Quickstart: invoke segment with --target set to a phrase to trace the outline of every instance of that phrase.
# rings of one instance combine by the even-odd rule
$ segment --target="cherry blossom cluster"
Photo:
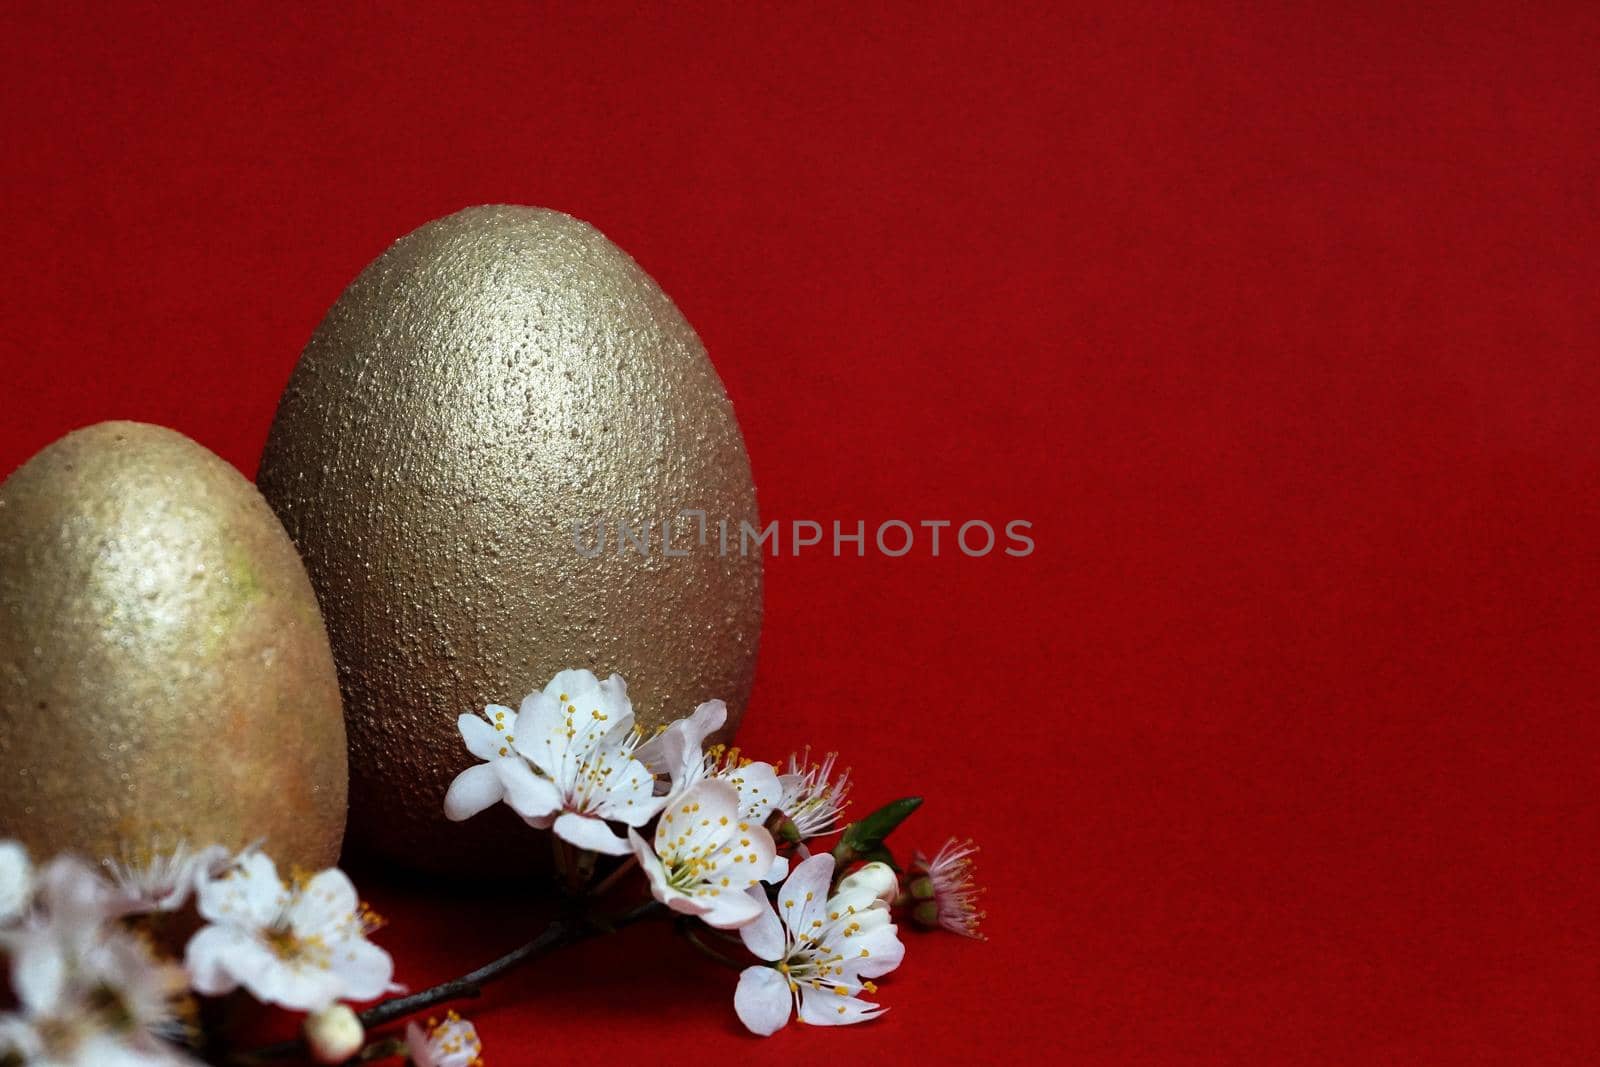
[[[378,921],[358,900],[350,880],[337,868],[284,881],[268,855],[253,847],[237,853],[216,846],[193,850],[182,844],[137,862],[114,861],[98,869],[70,855],[57,856],[38,868],[15,841],[0,841],[0,947],[12,1001],[0,1015],[0,1063],[12,1067],[165,1067],[232,1062],[232,1053],[205,1028],[205,1003],[242,990],[255,1001],[306,1014],[304,1052],[320,1063],[342,1063],[368,1048],[360,1022],[344,1001],[365,1001],[400,989],[391,982],[394,966],[390,955],[367,939]],[[467,1067],[481,1063],[472,1025],[455,1018],[426,1030],[412,1023],[404,1037],[390,1043],[416,1067]]]
[[[468,818],[503,802],[532,828],[551,831],[569,892],[579,896],[611,888],[634,866],[643,871],[650,896],[671,911],[716,933],[732,932],[755,962],[743,968],[733,1000],[738,1017],[754,1034],[770,1035],[794,1017],[813,1025],[851,1025],[880,1015],[874,980],[898,968],[905,952],[894,917],[897,904],[918,924],[978,938],[981,918],[971,862],[974,845],[950,842],[930,859],[917,853],[904,888],[885,838],[921,801],[908,797],[848,826],[840,825],[850,786],[848,772],[836,774],[834,755],[813,764],[808,753],[790,756],[785,769],[706,742],[727,720],[723,701],[709,701],[648,739],[637,726],[622,676],[601,680],[588,671],[569,669],[523,700],[517,711],[494,704],[458,720],[465,747],[481,762],[460,774],[447,793],[444,812],[454,821]],[[685,936],[709,954],[731,963],[724,949],[707,947],[690,926]],[[832,851],[816,851],[817,839],[838,834]],[[596,870],[605,857],[620,857],[608,874]]]
[[[852,823],[843,821],[851,783],[832,755],[812,762],[808,751],[771,765],[707,741],[727,722],[722,701],[707,702],[648,738],[637,727],[623,678],[566,670],[514,709],[493,705],[458,720],[463,743],[479,762],[456,777],[443,801],[446,817],[459,821],[502,803],[551,841],[560,915],[534,938],[458,980],[410,994],[394,983],[395,960],[369,937],[382,925],[341,870],[282,873],[264,848],[169,847],[95,866],[66,854],[37,863],[17,841],[0,841],[0,1067],[226,1067],[267,1062],[365,1063],[402,1059],[412,1067],[483,1067],[477,1028],[452,1012],[420,1021],[424,1013],[552,950],[650,918],[669,918],[688,945],[740,971],[732,996],[735,1014],[752,1033],[769,1036],[795,1018],[812,1025],[852,1025],[881,1015],[876,981],[898,968],[905,952],[896,918],[981,939],[971,843],[949,842],[930,858],[918,852],[902,869],[885,840],[920,804],[918,797],[898,800]],[[222,1020],[224,1003],[243,999],[300,1016],[300,1037],[265,1049],[241,1050]],[[385,1034],[381,1028],[410,1018],[404,1029]]]

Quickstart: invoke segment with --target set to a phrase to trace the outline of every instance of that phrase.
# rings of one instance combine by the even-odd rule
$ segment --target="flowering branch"
[[[684,918],[675,923],[675,931],[702,955],[723,966],[737,970],[744,970],[744,965],[704,942],[695,929],[692,920]]]
[[[981,940],[980,890],[973,881],[973,842],[952,839],[931,857],[915,852],[907,870],[885,841],[923,802],[905,796],[845,825],[849,770],[835,773],[835,756],[791,755],[786,769],[708,742],[727,720],[723,702],[711,700],[648,738],[637,728],[621,676],[601,681],[588,671],[564,671],[514,710],[496,705],[458,719],[463,743],[479,761],[454,778],[444,798],[445,815],[456,822],[503,803],[533,829],[548,832],[567,908],[532,939],[466,974],[418,992],[374,1000],[395,992],[393,957],[367,937],[382,925],[338,868],[284,877],[260,848],[183,847],[98,870],[66,854],[37,869],[18,842],[0,842],[0,1067],[201,1067],[201,1061],[237,1067],[291,1060],[343,1065],[405,1057],[409,1067],[484,1067],[476,1026],[452,1012],[423,1026],[407,1018],[448,1001],[477,996],[488,982],[559,949],[670,912],[677,934],[699,953],[739,972],[733,1010],[751,1032],[770,1035],[793,1019],[822,1027],[865,1022],[882,1013],[875,980],[898,968],[904,953],[895,916]],[[218,999],[236,991],[303,1016],[300,1037],[249,1051],[231,1050]],[[170,920],[195,930],[178,957],[147,934]],[[601,910],[612,891],[651,898],[616,915]],[[403,1019],[403,1031],[374,1031]]]
[[[552,920],[538,936],[502,956],[459,977],[418,992],[385,1000],[357,1015],[364,1029],[370,1030],[445,1002],[479,996],[485,984],[515,969],[561,948],[600,934],[623,929],[666,909],[651,899],[614,919]],[[230,1057],[230,1062],[245,1065],[287,1058],[304,1053],[307,1047],[303,1039],[293,1039]]]
[[[652,899],[614,919],[597,922],[553,921],[534,939],[504,955],[456,979],[444,982],[420,992],[387,1000],[359,1014],[361,1022],[370,1029],[450,1000],[478,996],[484,984],[514,969],[567,945],[579,942],[597,934],[623,929],[664,910],[660,904]]]

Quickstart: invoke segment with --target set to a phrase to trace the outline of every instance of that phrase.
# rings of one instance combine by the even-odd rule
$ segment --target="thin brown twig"
[[[418,992],[386,1000],[357,1015],[368,1031],[446,1001],[478,996],[486,983],[522,965],[563,947],[602,933],[621,930],[663,909],[652,899],[614,919],[573,920],[555,919],[534,939],[466,974]],[[306,1051],[303,1039],[294,1039],[228,1057],[228,1064],[245,1065],[258,1064],[286,1058]]]
[[[728,968],[742,971],[745,966],[707,944],[701,939],[691,924],[679,921],[675,927],[676,931],[692,946],[704,956]]]

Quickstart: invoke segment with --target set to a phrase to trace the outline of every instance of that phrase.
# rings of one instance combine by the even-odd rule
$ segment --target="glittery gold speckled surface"
[[[114,421],[79,430],[42,450],[0,486],[0,835],[16,836],[40,856],[69,847],[94,858],[140,857],[179,841],[238,846],[259,838],[282,865],[325,866],[338,856],[346,812],[345,738],[335,670],[310,583],[282,527],[251,484],[224,461],[173,430]]]
[[[451,778],[470,763],[455,727],[457,716],[492,702],[512,704],[566,666],[624,674],[641,721],[648,726],[688,713],[700,700],[723,697],[736,724],[750,690],[761,620],[760,553],[738,554],[738,523],[756,523],[755,494],[744,446],[728,398],[696,335],[669,298],[635,262],[591,226],[556,212],[526,207],[482,207],[432,222],[400,240],[362,272],[332,308],[308,345],[280,403],[257,480],[306,559],[332,638],[346,700],[352,757],[351,844],[410,866],[478,871],[516,868],[539,841],[493,834],[508,823],[499,811],[458,826],[444,822],[440,804]],[[617,555],[615,526],[603,555],[587,560],[574,549],[571,522],[603,518],[633,523],[672,517],[682,509],[700,509],[732,526],[733,550],[726,556],[698,544],[695,520],[676,522],[673,546],[693,548],[684,559],[662,555],[658,525],[651,553]]]

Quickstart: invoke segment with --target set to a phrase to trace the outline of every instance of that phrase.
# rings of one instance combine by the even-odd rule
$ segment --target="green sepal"
[[[862,863],[882,862],[897,874],[901,873],[901,868],[894,858],[892,853],[887,846],[881,844],[876,847],[858,855],[858,860]]]
[[[891,802],[845,828],[834,853],[836,861],[842,865],[852,863],[859,859],[868,861],[880,860],[899,870],[883,845],[885,839],[922,804],[922,797],[905,797]]]

